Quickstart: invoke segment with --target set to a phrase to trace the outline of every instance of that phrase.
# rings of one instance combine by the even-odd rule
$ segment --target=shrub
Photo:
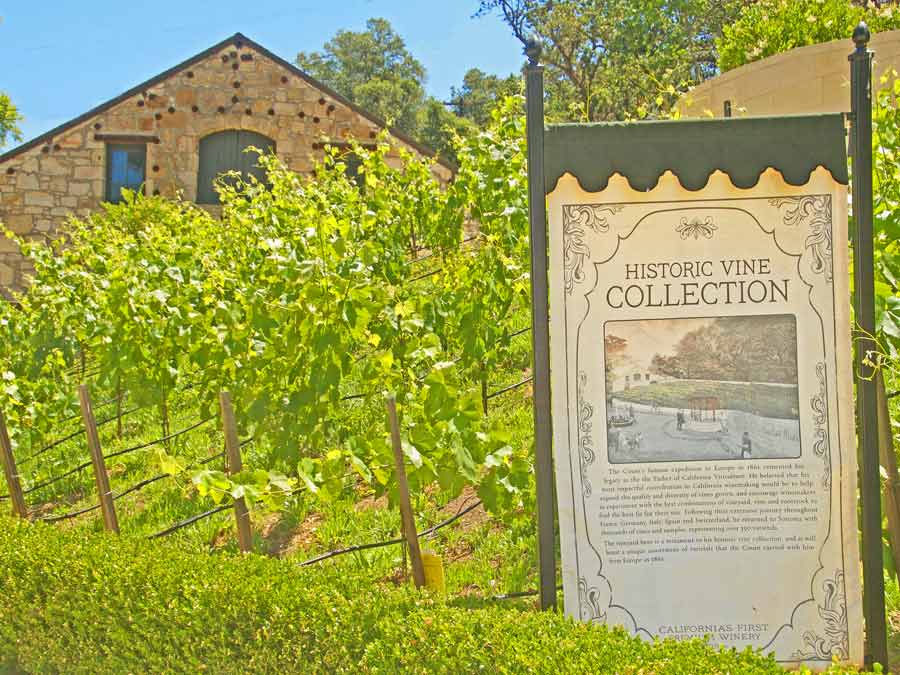
[[[774,660],[747,651],[715,650],[699,640],[646,643],[619,629],[576,623],[558,614],[541,613],[491,602],[447,601],[410,588],[379,587],[358,572],[334,565],[301,569],[290,563],[251,555],[243,558],[186,553],[157,542],[64,530],[0,518],[0,672],[121,673],[205,672],[220,673],[273,672],[473,672],[656,673],[734,673],[763,674],[783,672]]]

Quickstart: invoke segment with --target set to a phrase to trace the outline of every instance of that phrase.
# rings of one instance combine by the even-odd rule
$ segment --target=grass
[[[663,407],[690,408],[690,400],[695,397],[716,397],[719,401],[719,407],[751,413],[766,417],[789,419],[796,418],[799,408],[797,387],[783,387],[761,384],[684,380],[671,380],[627,389],[614,393],[617,398],[632,402],[650,405],[655,404]]]

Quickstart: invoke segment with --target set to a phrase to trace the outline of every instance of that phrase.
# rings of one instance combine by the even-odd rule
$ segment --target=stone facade
[[[797,48],[734,69],[700,84],[682,98],[677,108],[683,117],[723,116],[727,101],[733,116],[757,116],[841,112],[850,111],[850,65],[847,57],[856,48],[849,38]],[[873,34],[869,47],[875,53],[874,84],[880,87],[881,76],[900,69],[900,30]]]
[[[145,193],[197,199],[200,140],[222,130],[247,130],[262,134],[276,142],[276,153],[292,170],[307,174],[323,154],[323,142],[342,143],[351,138],[370,144],[384,125],[267,50],[239,34],[84,115],[0,157],[0,219],[11,231],[29,238],[54,237],[70,215],[85,216],[99,207],[106,194],[106,143],[146,143]],[[22,288],[29,270],[15,243],[0,236],[0,292]],[[421,153],[430,153],[410,139],[392,131],[394,143]],[[437,179],[449,180],[451,167],[437,162],[434,169]]]

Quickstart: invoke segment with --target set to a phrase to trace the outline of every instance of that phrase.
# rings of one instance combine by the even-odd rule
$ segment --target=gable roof
[[[64,123],[0,155],[0,164],[50,140],[54,137],[92,118],[166,80],[183,70],[203,60],[230,45],[237,47],[248,46],[287,70],[324,94],[352,110],[377,126],[386,129],[395,137],[425,156],[434,157],[445,168],[455,171],[456,167],[438,156],[436,152],[395,128],[389,127],[385,121],[351,102],[323,83],[310,76],[295,65],[271,52],[246,36],[238,32],[190,58],[137,85],[123,93]]]

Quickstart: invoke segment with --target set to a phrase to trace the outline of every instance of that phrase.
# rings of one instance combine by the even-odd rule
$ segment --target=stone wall
[[[196,199],[200,140],[211,133],[231,129],[251,130],[275,140],[277,155],[295,172],[311,172],[316,159],[322,158],[322,141],[345,141],[350,138],[369,143],[380,130],[376,121],[320,90],[294,70],[251,43],[236,38],[169,73],[163,79],[104,108],[21,153],[14,151],[0,162],[0,219],[11,231],[29,238],[54,237],[70,215],[84,216],[97,209],[105,196],[106,142],[128,142],[117,137],[132,136],[147,140],[145,189],[148,194],[180,195],[189,200]],[[29,270],[15,243],[0,236],[0,291],[21,288]],[[449,180],[449,168],[435,164],[436,177]],[[397,138],[396,145],[411,146]]]
[[[739,67],[704,82],[683,97],[678,106],[680,112],[684,117],[723,116],[726,100],[730,103],[733,116],[754,115],[780,115],[850,111],[850,65],[847,57],[855,48],[848,36],[848,39],[801,47]],[[879,87],[881,75],[900,69],[900,30],[873,34],[869,47],[875,52],[874,84]]]

